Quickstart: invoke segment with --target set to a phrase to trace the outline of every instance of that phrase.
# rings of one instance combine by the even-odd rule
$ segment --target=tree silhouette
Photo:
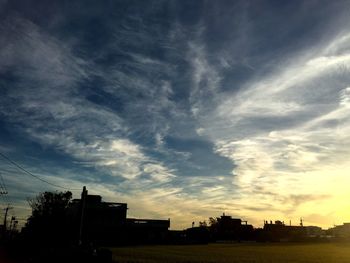
[[[68,241],[69,237],[69,226],[66,215],[68,206],[72,196],[72,192],[66,191],[68,192],[45,192],[32,199],[28,200],[29,204],[32,209],[32,215],[28,219],[24,229],[25,237],[32,242],[39,243],[44,246],[48,246],[60,244],[60,245],[65,244],[61,241],[65,240]]]

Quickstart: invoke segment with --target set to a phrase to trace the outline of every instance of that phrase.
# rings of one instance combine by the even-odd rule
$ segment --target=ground
[[[193,262],[222,262],[245,263],[333,263],[346,263],[350,262],[350,243],[344,243],[296,244],[286,243],[243,243],[237,244],[220,244],[198,245],[170,246],[148,246],[112,248],[114,261],[122,263],[129,262],[184,262],[188,263]]]
[[[6,250],[3,246],[0,245],[0,262],[3,263],[13,263],[16,262],[12,260],[9,256]]]

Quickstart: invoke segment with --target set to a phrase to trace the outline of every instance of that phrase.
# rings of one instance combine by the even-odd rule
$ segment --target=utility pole
[[[84,186],[83,189],[81,196],[81,215],[80,219],[79,236],[79,245],[82,245],[83,241],[83,233],[84,217],[86,201],[87,193],[86,186]]]
[[[8,211],[11,209],[13,209],[13,207],[10,207],[9,203],[8,206],[3,210],[5,210],[4,223],[4,229],[5,233],[7,229],[7,219]]]

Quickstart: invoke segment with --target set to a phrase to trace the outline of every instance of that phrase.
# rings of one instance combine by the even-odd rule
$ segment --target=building
[[[343,225],[339,225],[335,226],[327,231],[331,236],[338,238],[345,238],[349,239],[350,237],[350,223],[343,223]]]
[[[102,197],[98,195],[90,195],[84,186],[81,199],[75,199],[72,201],[68,210],[68,215],[69,219],[72,223],[72,228],[76,234],[77,238],[82,242],[124,244],[153,243],[161,242],[166,238],[168,230],[170,226],[170,220],[143,219],[127,218],[127,203],[103,202]]]
[[[216,222],[215,224],[211,226],[216,240],[250,240],[253,238],[253,234],[254,230],[252,225],[248,224],[247,225],[247,221],[243,221],[240,219],[230,217],[232,216],[227,216],[224,214],[220,217],[216,218]]]
[[[311,238],[317,238],[325,236],[325,232],[321,227],[315,226],[305,226],[307,236]]]
[[[307,236],[307,232],[305,227],[302,224],[302,220],[299,226],[285,225],[283,221],[277,220],[273,223],[271,220],[270,222],[266,221],[264,222],[263,235],[264,239],[267,241],[294,241],[301,240]]]

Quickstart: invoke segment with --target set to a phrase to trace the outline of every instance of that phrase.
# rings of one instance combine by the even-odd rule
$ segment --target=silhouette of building
[[[338,225],[334,227],[329,229],[327,232],[332,236],[338,238],[350,238],[350,223],[343,223],[343,225]]]
[[[306,226],[303,228],[305,228],[307,236],[312,238],[321,237],[325,236],[325,232],[321,227],[315,226]]]
[[[307,233],[306,229],[302,224],[302,220],[299,226],[285,225],[283,221],[278,220],[273,223],[271,220],[270,222],[266,221],[264,222],[263,235],[265,240],[270,241],[295,241],[300,240],[306,237]]]
[[[73,225],[73,229],[78,230],[79,228],[78,238],[84,242],[105,243],[124,244],[155,243],[160,242],[166,238],[167,232],[170,225],[170,219],[166,220],[144,219],[127,218],[127,203],[103,202],[102,197],[98,195],[89,195],[85,187],[84,188],[82,194],[81,199],[74,199],[70,204],[68,215]]]
[[[187,229],[183,231],[183,236],[184,238],[183,243],[192,244],[206,244],[210,242],[208,241],[211,241],[209,228],[206,226],[193,227],[195,226],[192,227]]]
[[[217,240],[250,240],[253,238],[253,234],[254,230],[252,225],[248,224],[247,221],[243,221],[240,219],[230,217],[232,216],[227,216],[224,214],[220,217],[216,218],[216,222],[215,224],[211,226],[214,237]]]

